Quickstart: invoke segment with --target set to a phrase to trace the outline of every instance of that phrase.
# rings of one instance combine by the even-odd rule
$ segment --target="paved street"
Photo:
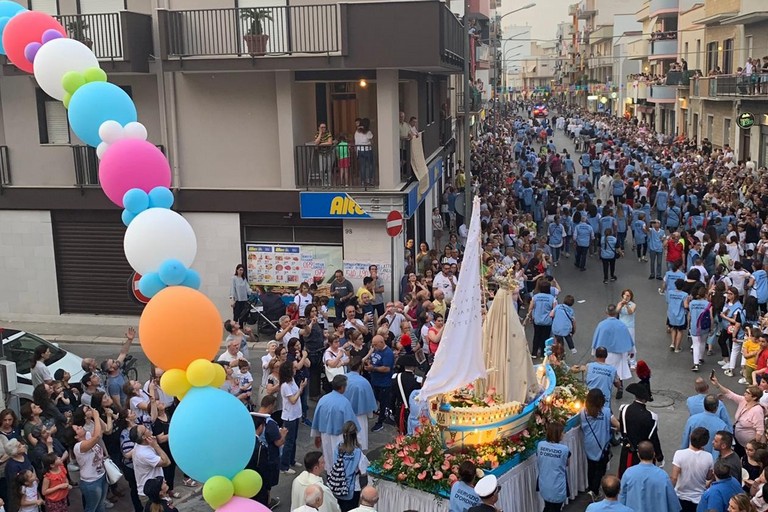
[[[649,281],[647,263],[640,264],[627,250],[627,256],[617,262],[618,282],[602,284],[602,272],[599,259],[590,258],[587,264],[588,272],[576,272],[571,260],[563,260],[554,273],[564,292],[574,295],[576,299],[575,309],[577,326],[576,343],[578,355],[568,354],[568,362],[582,364],[590,361],[591,336],[595,326],[603,317],[603,312],[607,304],[617,302],[623,289],[629,288],[634,291],[637,308],[637,334],[638,358],[645,360],[653,371],[652,385],[655,401],[647,405],[659,415],[661,440],[667,462],[665,468],[669,472],[674,451],[679,448],[681,431],[687,417],[685,398],[693,393],[693,381],[696,376],[707,376],[712,368],[717,368],[714,357],[709,357],[698,374],[690,373],[691,357],[686,344],[683,353],[675,354],[668,351],[669,340],[664,328],[665,302],[657,291],[659,281]],[[100,360],[115,355],[119,349],[115,344],[105,345],[104,341],[119,341],[123,327],[95,326],[67,326],[15,323],[11,326],[53,336],[67,349],[81,356],[92,356]],[[288,511],[291,477],[283,476],[273,495],[282,497],[283,503],[278,510]],[[299,433],[298,460],[310,449],[314,449],[307,427],[302,426]],[[389,426],[384,431],[370,436],[371,445],[374,450],[390,440],[394,434],[394,428]],[[197,496],[180,505],[181,511],[209,511],[209,507]],[[139,375],[143,378],[149,373],[149,364],[136,345],[132,352],[139,360]],[[587,503],[585,494],[564,509],[569,512],[585,510]],[[564,135],[555,136],[558,149],[573,147]],[[722,377],[724,385],[740,389],[735,378]],[[67,339],[102,341],[102,343],[67,343]],[[114,511],[129,512],[125,502],[115,507]],[[251,355],[260,356],[263,350],[261,342]],[[610,471],[615,471],[619,461],[613,460]],[[627,403],[633,398],[626,393],[622,403]],[[179,486],[180,491],[188,493],[188,489]],[[254,374],[259,370],[256,363]],[[385,510],[381,512],[401,512]],[[574,159],[578,156],[572,152]]]

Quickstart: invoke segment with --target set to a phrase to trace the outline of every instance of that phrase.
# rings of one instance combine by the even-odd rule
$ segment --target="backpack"
[[[347,481],[343,453],[340,452],[335,461],[328,476],[327,481],[328,486],[334,496],[339,497],[339,496],[343,497],[349,495],[349,487]]]
[[[699,333],[707,332],[711,329],[712,325],[712,320],[710,312],[711,310],[711,302],[699,316],[696,322],[696,326]]]

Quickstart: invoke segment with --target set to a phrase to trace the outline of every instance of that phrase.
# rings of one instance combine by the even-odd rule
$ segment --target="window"
[[[70,144],[70,134],[67,114],[66,110],[61,102],[50,97],[38,88],[36,92],[40,144]]]
[[[59,11],[58,0],[28,0],[28,5],[30,10],[40,11],[53,16],[58,15]]]
[[[724,118],[723,125],[723,146],[730,145],[731,135],[731,119],[727,118]]]
[[[723,66],[722,70],[724,74],[732,74],[734,70],[733,66],[734,54],[734,39],[728,39],[724,41],[723,48]]]
[[[4,340],[4,348],[6,357],[17,364],[16,373],[22,375],[28,375],[31,370],[31,360],[35,349],[40,345],[47,346],[51,353],[51,357],[45,363],[47,367],[59,361],[66,355],[65,351],[32,334],[25,333],[18,335],[12,335]]]
[[[705,74],[715,69],[718,65],[718,42],[714,41],[707,44],[707,61],[706,59],[707,68]]]
[[[695,65],[695,69],[701,69],[701,40],[697,38],[696,43],[696,52]],[[709,70],[704,70],[707,71]]]
[[[713,136],[713,130],[714,116],[712,115],[708,115],[707,118],[707,122],[706,137],[711,143]]]

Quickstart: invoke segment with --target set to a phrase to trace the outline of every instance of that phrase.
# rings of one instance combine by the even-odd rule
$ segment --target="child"
[[[68,512],[67,498],[69,491],[72,487],[68,482],[66,468],[61,464],[57,464],[57,456],[53,453],[48,453],[43,458],[43,470],[44,474],[42,486],[42,493],[45,499],[45,506],[46,512]]]
[[[340,184],[343,186],[349,186],[350,151],[346,136],[343,134],[339,136],[337,146],[336,148],[338,160],[338,165],[340,173]]]
[[[651,376],[651,371],[647,363],[643,360],[637,361],[637,366],[636,371],[637,375],[640,380],[639,384],[647,389],[649,397],[649,402],[653,402],[650,382]]]
[[[362,311],[365,324],[369,331],[370,332],[374,332],[375,328],[374,319],[374,307],[371,302],[372,298],[369,292],[362,292],[360,299],[360,307]]]
[[[759,343],[755,340],[752,327],[746,327],[745,330],[747,335],[742,346],[742,355],[744,359],[744,364],[742,372],[742,378],[738,380],[740,384],[752,385],[752,373],[756,370],[757,362],[757,357],[760,351],[761,351]]]
[[[238,366],[240,374],[239,381],[239,391],[238,398],[245,403],[249,403],[252,391],[253,379],[252,375],[249,370],[249,362],[242,359],[238,361]]]
[[[25,470],[16,475],[14,490],[19,500],[20,507],[18,512],[40,512],[40,507],[44,502],[38,497],[38,482],[35,472],[31,470]]]
[[[63,383],[60,381],[53,381],[53,392],[54,402],[58,410],[67,417],[71,416],[75,408],[73,404],[73,400],[66,395],[69,395],[65,391]]]
[[[329,297],[321,297],[315,296],[313,301],[316,307],[318,312],[318,323],[324,331],[327,331],[329,326],[328,322],[329,320],[328,309],[327,305],[329,301]]]

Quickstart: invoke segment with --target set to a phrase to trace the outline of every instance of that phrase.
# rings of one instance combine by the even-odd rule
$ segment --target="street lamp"
[[[535,1],[525,5],[517,9],[515,9],[509,12],[497,17],[497,21],[499,21],[505,17],[511,14],[524,10],[534,7],[536,5]]]

